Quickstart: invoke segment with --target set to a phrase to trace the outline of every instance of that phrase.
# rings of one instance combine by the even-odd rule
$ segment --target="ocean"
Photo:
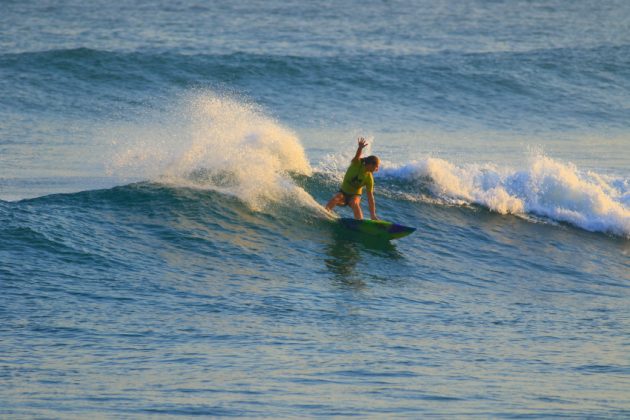
[[[630,2],[611,0],[597,1],[282,1],[5,1],[0,8],[0,418],[366,417],[371,418],[629,418],[630,407]],[[361,136],[382,162],[374,180],[378,217],[418,229],[413,235],[392,242],[348,231],[335,218],[352,216],[346,207],[329,214],[322,207],[337,190]]]

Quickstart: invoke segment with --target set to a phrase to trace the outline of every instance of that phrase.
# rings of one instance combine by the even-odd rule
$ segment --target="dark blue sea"
[[[0,1],[0,418],[188,418],[192,417],[299,418],[630,418],[630,2],[625,0],[263,1],[78,1]],[[392,242],[349,231],[335,218],[352,216],[346,207],[329,214],[321,207],[336,193],[361,136],[382,162],[374,181],[378,217],[418,229],[413,235]]]

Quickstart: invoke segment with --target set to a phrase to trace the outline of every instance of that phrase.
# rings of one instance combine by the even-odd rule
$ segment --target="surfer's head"
[[[377,172],[379,168],[380,164],[380,159],[376,156],[372,155],[361,159],[365,167],[368,172]]]

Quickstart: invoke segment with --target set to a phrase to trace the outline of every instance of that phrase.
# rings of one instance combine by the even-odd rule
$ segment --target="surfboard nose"
[[[409,227],[397,224],[393,224],[388,228],[388,233],[394,234],[405,233],[413,233],[416,229],[417,228]]]

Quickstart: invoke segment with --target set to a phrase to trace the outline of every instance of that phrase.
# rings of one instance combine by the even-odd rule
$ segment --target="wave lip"
[[[568,223],[588,231],[603,232],[630,238],[630,180],[601,175],[592,171],[582,172],[573,164],[559,162],[542,154],[531,158],[527,167],[523,171],[491,164],[471,164],[459,166],[439,158],[429,158],[396,167],[385,168],[380,172],[381,177],[424,183],[433,195],[450,203],[457,204],[471,203],[481,205],[501,214],[530,214]]]

